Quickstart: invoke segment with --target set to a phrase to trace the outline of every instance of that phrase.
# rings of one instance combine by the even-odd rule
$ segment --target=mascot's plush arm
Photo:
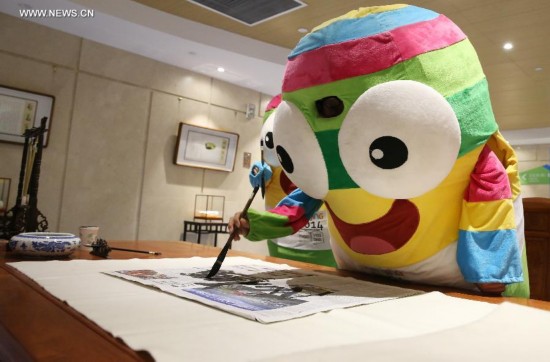
[[[517,239],[511,188],[505,168],[490,148],[486,145],[481,152],[477,163],[471,175],[469,186],[464,196],[462,212],[460,223],[457,256],[457,262],[466,281],[474,283],[500,283],[509,284],[523,281],[523,277],[520,254]]]
[[[247,239],[254,241],[277,238],[287,236],[293,234],[305,226],[310,218],[317,212],[322,205],[324,201],[312,198],[299,189],[296,189],[282,200],[278,203],[276,207],[268,211],[258,211],[253,209],[249,209],[248,214],[250,229]]]

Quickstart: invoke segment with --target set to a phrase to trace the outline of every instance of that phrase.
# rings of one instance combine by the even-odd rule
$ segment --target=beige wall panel
[[[39,184],[38,207],[48,220],[50,231],[58,231],[58,223],[64,171],[66,157],[71,108],[73,97],[74,79],[75,75],[74,71],[63,68],[54,69],[51,65],[0,53],[0,84],[54,96],[55,100],[48,146],[43,149],[42,163]],[[12,183],[10,191],[10,208],[15,204],[23,148],[23,144],[16,144],[0,143],[0,177],[8,177],[12,179]]]
[[[518,161],[520,164],[524,162],[532,161],[536,161],[537,159],[537,146],[532,146],[528,145],[526,146],[518,146],[514,147]]]
[[[79,225],[100,225],[100,235],[107,239],[132,239],[136,238],[138,212],[145,148],[150,91],[102,79],[80,73],[76,90],[74,116],[71,131],[62,213],[60,225],[63,230],[77,232]]]
[[[250,103],[254,104],[256,108],[256,117],[259,113],[260,93],[253,90],[244,88],[225,82],[214,79],[212,81],[213,86],[212,89],[211,104],[236,110],[244,113],[246,109],[246,105]]]
[[[496,119],[500,129],[505,130],[523,129],[532,128],[544,128],[548,127],[548,115],[546,114],[534,112],[524,112],[520,114],[513,114],[506,116],[501,116],[499,108],[493,108]]]
[[[183,96],[193,99],[208,102],[210,98],[211,79],[208,77],[150,59],[88,40],[83,40],[81,70],[137,85]]]
[[[541,161],[546,161],[546,163],[550,163],[550,144],[546,144],[544,145],[538,145],[537,150],[537,159]]]
[[[184,69],[157,62],[157,65],[153,79],[151,81],[151,87],[156,90],[160,90],[165,92],[179,95],[183,97],[209,103],[212,83],[211,78],[200,74],[191,72]]]
[[[185,99],[179,99],[175,96],[154,92],[153,94],[147,144],[147,151],[144,175],[138,239],[143,240],[179,240],[183,229],[183,220],[191,220],[193,215],[195,194],[200,194],[203,180],[203,169],[175,165],[173,161],[179,124],[181,122],[198,125],[203,125],[207,123],[208,105],[204,103]]]
[[[80,45],[80,38],[75,36],[40,25],[0,13],[0,49],[32,58],[39,59],[43,61],[74,68],[76,67],[77,63]]]

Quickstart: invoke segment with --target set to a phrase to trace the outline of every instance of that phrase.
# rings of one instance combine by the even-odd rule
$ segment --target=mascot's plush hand
[[[266,184],[271,178],[273,173],[269,165],[264,162],[263,166],[261,162],[255,162],[252,167],[249,174],[249,178],[250,182],[253,187],[261,187],[261,176]]]

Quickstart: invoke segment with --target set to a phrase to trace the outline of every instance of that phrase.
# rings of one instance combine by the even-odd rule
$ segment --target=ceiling
[[[504,129],[514,129],[550,126],[550,44],[547,39],[550,34],[550,0],[412,0],[407,3],[427,8],[446,15],[456,23],[469,37],[476,49],[489,81],[494,109],[500,126]],[[311,29],[327,20],[363,6],[392,4],[396,1],[372,0],[347,0],[343,1],[313,0],[305,0],[307,6],[253,26],[249,26],[184,0],[133,0],[139,3],[171,14],[284,48],[292,49],[303,35],[298,32],[299,28]],[[514,48],[506,52],[501,46],[508,41],[514,43]]]
[[[189,69],[272,95],[278,93],[287,55],[304,34],[297,32],[299,28],[311,29],[325,21],[360,7],[395,3],[395,1],[375,0],[304,0],[306,6],[252,26],[247,25],[184,0],[1,0],[19,8],[24,4],[36,8],[68,6],[95,9],[96,13],[89,25],[111,26],[109,33],[83,27],[84,19],[77,24],[62,26],[46,19],[29,19],[50,26],[162,61]],[[543,128],[550,140],[550,46],[546,38],[550,33],[550,0],[409,0],[409,4],[425,7],[445,15],[455,22],[469,37],[477,51],[489,83],[494,111],[501,129],[510,130]],[[505,42],[512,42],[515,48],[506,51],[502,47]],[[1,4],[0,10],[8,13],[16,11]],[[123,25],[135,26],[126,36]],[[225,73],[215,71],[219,65],[227,69]],[[116,35],[112,27],[112,20],[117,22]],[[225,4],[238,0],[224,0]]]

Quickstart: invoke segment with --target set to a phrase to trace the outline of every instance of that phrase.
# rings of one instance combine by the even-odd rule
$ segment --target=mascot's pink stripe
[[[271,100],[268,104],[265,110],[265,112],[269,111],[278,107],[281,102],[281,98],[282,96],[283,95],[279,94],[277,95],[271,99]]]
[[[441,15],[432,20],[404,26],[393,30],[368,37],[325,46],[299,55],[287,63],[283,85],[283,92],[291,92],[296,90],[357,76],[369,74],[386,69],[394,65],[424,53],[443,48],[456,43],[466,38],[465,34],[445,16]]]
[[[512,196],[509,180],[503,165],[497,157],[488,146],[485,146],[479,156],[478,160],[470,177],[471,179],[469,186],[464,196],[464,200],[470,202],[482,202],[499,200],[504,199],[510,199]]]
[[[280,205],[269,211],[269,212],[288,217],[289,221],[288,225],[293,229],[293,233],[295,233],[306,225],[308,221],[308,219],[304,217],[304,209],[298,206]]]

